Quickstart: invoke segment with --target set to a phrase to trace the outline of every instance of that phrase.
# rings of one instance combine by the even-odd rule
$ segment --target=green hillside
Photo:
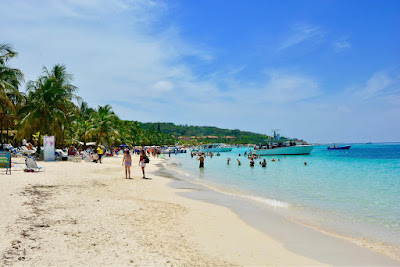
[[[173,135],[177,140],[180,140],[180,143],[188,143],[193,144],[202,142],[203,143],[217,143],[254,144],[262,143],[269,138],[266,134],[261,134],[235,129],[233,130],[207,126],[176,125],[173,123],[156,122],[158,123],[140,123],[140,126],[144,129],[151,131],[156,131],[165,134]]]

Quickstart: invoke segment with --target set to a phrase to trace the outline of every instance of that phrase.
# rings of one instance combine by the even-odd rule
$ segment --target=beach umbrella
[[[129,146],[125,144],[121,144],[123,145],[119,145],[119,147],[129,148]]]

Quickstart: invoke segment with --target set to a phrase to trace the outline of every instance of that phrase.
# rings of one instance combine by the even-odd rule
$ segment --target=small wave
[[[194,182],[196,183],[206,187],[217,192],[235,197],[239,197],[262,203],[275,208],[287,208],[291,205],[290,204],[279,200],[262,197],[259,196],[247,195],[241,192],[233,192],[228,189],[224,188],[222,190],[220,186],[212,186],[208,184],[206,184],[202,182]]]
[[[283,202],[278,200],[265,198],[261,197],[253,196],[240,196],[243,197],[248,198],[256,201],[261,202],[270,206],[275,207],[287,208],[291,205],[289,203]]]
[[[225,188],[220,187],[222,186],[213,185],[206,183],[205,182],[194,175],[186,172],[183,170],[179,168],[173,168],[176,172],[187,177],[191,178],[189,182],[200,185],[204,186],[210,189],[223,194],[232,196],[237,197],[239,197],[262,203],[275,208],[287,208],[291,205],[289,203],[277,200],[264,197],[249,195],[244,194],[246,193],[240,192],[234,192],[229,189]],[[168,165],[168,167],[176,167],[178,166],[174,166]]]

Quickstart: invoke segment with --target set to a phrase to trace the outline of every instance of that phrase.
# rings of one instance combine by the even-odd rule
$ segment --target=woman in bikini
[[[145,179],[145,152],[143,149],[140,153],[139,166],[141,167],[143,175],[143,179]]]
[[[129,152],[129,150],[125,150],[124,156],[122,162],[122,164],[123,166],[125,161],[125,169],[126,179],[128,179],[128,175],[130,180],[130,176],[131,160],[131,156]]]

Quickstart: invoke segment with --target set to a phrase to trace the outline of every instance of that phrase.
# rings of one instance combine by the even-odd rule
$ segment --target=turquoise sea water
[[[242,154],[250,148],[235,148],[230,152],[221,153],[222,156],[206,157],[204,170],[199,169],[196,157],[191,158],[190,153],[170,156],[173,162],[179,163],[179,169],[185,173],[186,179],[209,186],[220,191],[249,199],[271,207],[276,211],[295,220],[342,235],[371,240],[400,246],[400,143],[380,144],[352,144],[350,150],[327,151],[327,146],[317,146],[309,156],[273,156],[261,157],[267,159],[267,168],[262,168],[257,159],[255,167],[250,167],[248,159]],[[232,159],[230,165],[226,163],[228,157]],[[242,165],[238,166],[236,159],[240,159]],[[306,160],[308,166],[303,166]],[[273,157],[276,161],[270,162]]]

